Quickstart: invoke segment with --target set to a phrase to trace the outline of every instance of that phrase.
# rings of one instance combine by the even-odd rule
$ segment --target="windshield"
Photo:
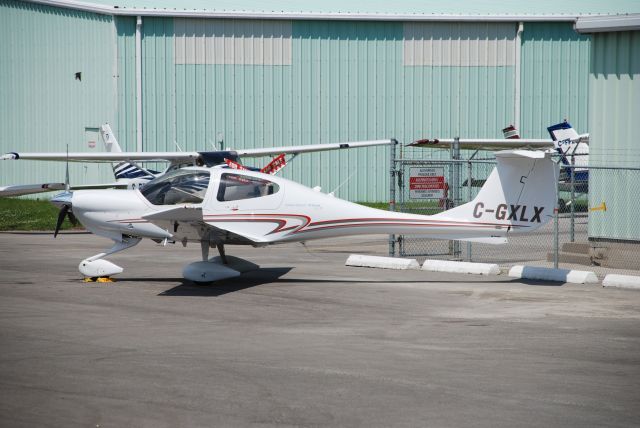
[[[200,203],[203,201],[209,182],[210,175],[208,171],[198,170],[177,170],[166,174],[148,183],[142,188],[141,192],[146,199],[151,203],[155,205],[173,205],[183,203]]]

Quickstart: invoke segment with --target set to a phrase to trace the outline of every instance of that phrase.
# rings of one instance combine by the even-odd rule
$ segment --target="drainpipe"
[[[523,135],[520,126],[520,112],[521,90],[521,47],[523,27],[523,22],[519,22],[516,35],[515,52],[515,74],[514,117],[514,126],[522,136]]]
[[[136,43],[135,56],[136,93],[136,149],[139,153],[143,150],[142,143],[143,142],[142,135],[142,57],[142,43],[141,39],[142,21],[142,16],[137,16],[136,22],[135,45]]]

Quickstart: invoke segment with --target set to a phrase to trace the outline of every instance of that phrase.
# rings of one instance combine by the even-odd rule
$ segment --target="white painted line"
[[[612,287],[630,289],[640,289],[640,276],[634,276],[614,274],[607,274],[604,279],[602,283],[603,287]]]
[[[431,271],[457,273],[482,274],[483,275],[496,275],[500,274],[500,267],[496,264],[476,263],[468,262],[448,261],[440,260],[426,260],[422,266],[422,270]]]
[[[350,255],[345,264],[347,266],[366,267],[403,270],[410,269],[419,269],[420,267],[416,259],[409,259],[386,257],[353,254]]]
[[[544,280],[561,282],[586,284],[587,283],[597,283],[598,281],[597,277],[593,271],[585,271],[562,269],[558,269],[539,267],[516,265],[511,268],[508,275],[510,277],[529,279]]]

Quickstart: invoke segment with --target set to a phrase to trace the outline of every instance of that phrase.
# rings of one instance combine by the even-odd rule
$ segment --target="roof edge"
[[[588,17],[579,17],[574,25],[575,30],[580,33],[608,32],[640,30],[640,14],[627,14],[623,15],[600,16]]]
[[[285,19],[308,20],[347,20],[370,21],[458,21],[509,22],[539,22],[543,21],[574,22],[578,19],[580,15],[564,15],[542,14],[535,15],[509,14],[496,15],[428,14],[400,14],[378,13],[354,13],[320,12],[252,11],[215,11],[184,9],[162,9],[130,8],[115,6],[110,6],[75,0],[23,0],[27,2],[108,15],[174,17],[249,19]]]

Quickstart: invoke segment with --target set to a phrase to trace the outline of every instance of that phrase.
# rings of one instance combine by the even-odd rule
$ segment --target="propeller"
[[[73,192],[70,191],[69,178],[68,148],[67,144],[67,156],[65,178],[65,191],[51,199],[51,202],[55,205],[61,208],[58,216],[54,233],[54,239],[58,234],[66,216],[68,217],[70,222],[75,226],[78,224],[78,220],[71,211],[72,205],[71,201],[72,201]]]
[[[54,238],[57,237],[61,226],[64,221],[65,217],[68,217],[70,221],[75,227],[78,223],[77,219],[71,211],[71,204],[64,204],[60,210],[58,216],[56,225],[54,233]]]

